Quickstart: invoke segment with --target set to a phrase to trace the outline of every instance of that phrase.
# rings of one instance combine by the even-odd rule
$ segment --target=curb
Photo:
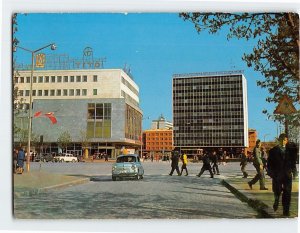
[[[243,202],[245,202],[251,207],[257,211],[261,214],[263,218],[275,218],[278,216],[276,216],[271,212],[273,212],[271,208],[263,202],[259,200],[252,198],[247,197],[246,195],[238,190],[233,186],[223,179],[221,182],[222,186],[223,185],[239,199]]]
[[[23,191],[17,192],[19,191],[14,192],[14,197],[30,196],[39,194],[44,193],[52,189],[64,188],[64,187],[76,185],[86,183],[91,180],[89,179],[91,178],[85,178],[81,179],[69,182],[64,183],[51,186],[39,188],[34,188],[29,190]]]

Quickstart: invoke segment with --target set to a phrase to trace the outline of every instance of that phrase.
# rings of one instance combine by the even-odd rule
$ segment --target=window
[[[74,76],[70,76],[70,82],[74,82]]]
[[[74,96],[74,89],[69,89],[69,96]]]
[[[76,76],[76,82],[81,82],[81,76]]]
[[[33,76],[33,83],[36,83],[37,81],[37,77],[35,76]]]
[[[24,95],[24,91],[23,90],[19,90],[19,96],[23,96]]]
[[[32,96],[36,96],[36,90],[32,90]]]
[[[68,94],[68,90],[67,89],[63,89],[63,96],[67,96]]]
[[[14,79],[15,83],[18,83],[18,77],[15,77]]]
[[[97,82],[97,75],[94,75],[93,78],[93,82]]]
[[[49,76],[45,76],[45,83],[49,83]]]
[[[50,90],[50,96],[54,96],[55,94],[55,90]]]
[[[29,96],[30,92],[31,91],[27,90],[25,92],[25,96]]]
[[[62,82],[62,76],[57,76],[57,82]]]
[[[87,82],[87,76],[85,76],[87,75],[83,76],[83,82]]]
[[[97,89],[93,89],[93,95],[97,95]]]
[[[85,96],[87,95],[87,89],[82,89],[82,95]]]
[[[30,77],[26,77],[26,83],[30,83]]]
[[[56,92],[56,96],[61,96],[61,89],[58,89]]]
[[[68,82],[68,76],[64,76],[64,82]]]
[[[38,82],[41,83],[43,83],[43,76],[39,76],[38,78]]]
[[[38,96],[42,96],[42,90],[38,90]]]
[[[44,96],[48,96],[49,94],[49,90],[44,90]]]
[[[88,113],[87,120],[87,135],[88,137],[97,138],[110,138],[111,136],[111,115],[110,115],[106,117],[104,112],[111,113],[111,104],[109,103],[89,103],[87,107],[87,115]],[[104,109],[109,108],[109,111]]]
[[[55,83],[55,76],[51,76],[51,82],[54,83]]]
[[[76,96],[80,96],[80,89],[76,89]]]
[[[24,83],[24,77],[20,77],[20,83]]]

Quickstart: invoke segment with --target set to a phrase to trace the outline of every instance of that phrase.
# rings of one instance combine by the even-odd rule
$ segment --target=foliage
[[[292,99],[296,108],[298,107],[299,95],[299,15],[295,13],[243,13],[239,14],[229,13],[180,13],[180,17],[193,23],[198,33],[200,33],[204,30],[208,30],[209,34],[214,34],[226,26],[228,27],[227,40],[234,38],[258,41],[251,54],[245,54],[242,58],[246,63],[248,67],[253,67],[255,71],[260,71],[265,78],[263,81],[257,81],[257,85],[263,88],[267,88],[270,95],[266,100],[268,102],[278,103],[281,97],[286,94]],[[289,122],[294,126],[299,126],[300,113],[299,111],[292,116]],[[275,120],[282,120],[282,116],[275,116]],[[271,118],[271,114],[264,110],[263,112]]]
[[[84,131],[80,131],[80,141],[82,145],[82,148],[86,148],[90,146],[91,143],[90,142],[88,136],[87,138],[87,133]]]
[[[67,147],[72,141],[72,139],[70,133],[67,131],[63,131],[65,132],[61,133],[57,140],[58,144],[58,146],[62,148],[67,149]]]

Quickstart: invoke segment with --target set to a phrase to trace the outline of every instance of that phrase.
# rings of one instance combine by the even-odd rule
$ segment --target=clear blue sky
[[[251,53],[256,41],[249,41],[233,39],[227,42],[225,29],[212,36],[205,32],[197,34],[192,23],[183,21],[176,13],[160,14],[156,13],[126,14],[79,14],[69,13],[67,14],[30,14],[18,16],[18,29],[17,36],[20,42],[20,46],[34,50],[55,41],[58,48],[55,53],[62,54],[67,54],[71,57],[82,57],[83,49],[88,46],[93,47],[94,57],[107,57],[103,68],[123,68],[125,64],[129,65],[135,81],[140,89],[140,104],[146,118],[143,123],[143,128],[146,129],[150,127],[151,120],[157,119],[162,113],[168,121],[172,121],[172,74],[179,73],[207,72],[236,70],[243,70],[248,83],[248,96],[249,128],[256,128],[261,140],[270,140],[277,136],[277,124],[268,119],[261,111],[265,108],[272,112],[276,106],[265,101],[268,91],[256,86],[256,80],[263,79],[262,75],[251,68],[248,68],[241,58],[244,53]],[[31,63],[29,54],[20,50],[16,54],[18,62]]]

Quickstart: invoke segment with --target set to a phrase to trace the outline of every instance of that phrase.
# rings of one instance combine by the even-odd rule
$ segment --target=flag
[[[35,113],[34,116],[35,117],[40,117],[42,113],[42,111],[39,111]]]
[[[48,117],[52,123],[52,124],[56,124],[57,122],[57,121],[56,117],[55,117],[53,112],[47,112],[49,113],[45,113],[44,116]]]

